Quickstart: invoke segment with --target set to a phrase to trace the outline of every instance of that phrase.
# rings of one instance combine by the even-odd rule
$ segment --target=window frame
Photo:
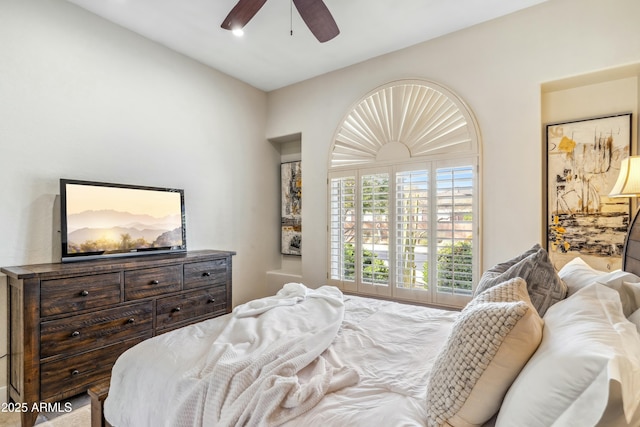
[[[436,83],[424,80],[401,80],[384,85],[367,94],[352,106],[335,133],[328,165],[327,194],[327,253],[327,283],[356,294],[451,307],[462,307],[470,300],[480,275],[482,241],[481,236],[481,169],[480,135],[476,120],[464,101],[448,89]],[[429,268],[428,291],[397,287],[397,232],[396,177],[398,172],[414,170],[427,170],[429,183],[427,237],[429,266],[437,266],[438,258],[437,227],[433,221],[438,215],[436,172],[441,168],[464,165],[472,167],[471,201],[472,263],[472,290],[467,294],[438,292],[436,268]],[[366,284],[362,279],[363,251],[362,175],[387,172],[389,179],[388,210],[388,283],[383,286]],[[343,246],[340,254],[335,253],[333,240],[336,230],[332,221],[332,189],[334,180],[352,177],[355,181],[355,235],[353,239],[355,254],[355,274],[353,280],[333,276],[337,256],[343,264],[347,256]],[[456,222],[452,222],[452,243],[456,241],[455,232]]]

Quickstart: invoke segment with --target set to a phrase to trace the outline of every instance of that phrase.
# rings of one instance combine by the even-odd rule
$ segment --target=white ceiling
[[[238,0],[67,0],[108,20],[265,91],[276,89],[393,51],[406,47],[547,1],[541,0],[324,0],[341,31],[340,35],[327,43],[319,43],[306,27],[290,0],[269,0],[246,26],[244,36],[239,38],[219,26]]]

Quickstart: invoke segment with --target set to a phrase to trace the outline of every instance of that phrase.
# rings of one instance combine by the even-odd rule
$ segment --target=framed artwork
[[[630,155],[631,137],[631,113],[546,125],[547,151],[547,206],[546,223],[548,250],[552,261],[558,269],[576,256],[601,258],[596,262],[607,265],[619,265],[630,218],[630,204],[628,198],[608,198],[609,193],[617,180],[620,169],[621,160]]]
[[[281,163],[281,253],[288,255],[301,255],[301,250],[302,226],[301,222],[302,204],[302,174],[300,161]]]

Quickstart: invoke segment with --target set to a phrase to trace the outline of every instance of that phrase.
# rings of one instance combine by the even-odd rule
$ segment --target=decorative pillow
[[[473,295],[477,295],[490,287],[503,282],[497,282],[495,279],[514,265],[533,254],[537,252],[542,247],[537,242],[532,248],[509,260],[495,265],[484,272],[481,277]]]
[[[480,426],[492,417],[498,410],[506,391],[538,346],[542,337],[543,322],[531,303],[528,295],[526,282],[520,278],[516,278],[491,288],[476,297],[460,314],[454,325],[447,341],[435,361],[427,388],[427,426],[432,427],[448,426],[459,427]]]
[[[522,277],[526,282],[529,295],[533,305],[542,317],[548,308],[552,305],[566,297],[567,291],[567,286],[559,277],[554,268],[545,249],[539,248],[538,250],[512,265],[504,272],[494,277],[486,277],[480,281],[477,287],[477,292],[483,291],[491,287],[516,277]],[[505,265],[509,263],[506,262],[498,265]]]
[[[580,426],[595,426],[607,414],[617,413],[610,408],[619,408],[618,413],[624,413],[627,423],[632,419],[640,401],[640,337],[633,324],[625,319],[617,292],[599,284],[593,284],[582,289],[572,296],[550,308],[546,315],[542,341],[539,348],[514,382],[506,395],[497,418],[496,427],[509,427],[513,426],[542,427],[571,425]],[[619,397],[609,392],[619,386]]]

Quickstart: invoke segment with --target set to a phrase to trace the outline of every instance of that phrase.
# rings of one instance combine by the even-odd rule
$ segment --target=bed
[[[460,312],[437,309],[342,294],[337,288],[325,286],[313,290],[299,283],[286,284],[276,295],[240,305],[229,315],[192,325],[145,341],[124,353],[114,366],[104,412],[107,424],[115,426],[309,426],[530,426],[640,426],[640,271],[599,272],[577,257],[556,273],[544,249],[535,244],[531,249],[484,272],[472,301]]]

